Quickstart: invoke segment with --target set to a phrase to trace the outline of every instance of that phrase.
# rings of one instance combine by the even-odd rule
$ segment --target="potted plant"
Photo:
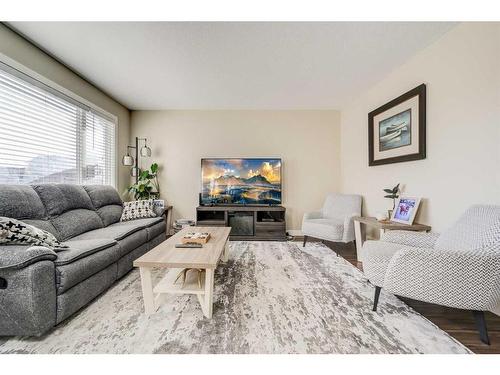
[[[396,200],[399,196],[399,191],[400,183],[398,183],[395,187],[386,189],[383,189],[383,191],[387,194],[383,197],[385,198],[392,199],[393,203],[393,208],[390,210],[388,210],[388,216],[389,220],[392,216],[392,213],[395,208],[395,204]]]
[[[127,190],[127,192],[133,195],[134,199],[138,200],[151,199],[158,199],[160,194],[160,189],[158,179],[158,163],[153,163],[149,169],[144,170],[140,171],[137,183],[130,186]]]

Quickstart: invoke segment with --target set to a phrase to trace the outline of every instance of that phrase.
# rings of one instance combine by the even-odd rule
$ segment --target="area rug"
[[[231,242],[229,262],[220,264],[216,271],[213,319],[204,318],[196,297],[167,295],[156,313],[148,317],[144,316],[139,275],[135,269],[80,312],[40,338],[12,338],[0,343],[0,353],[469,353],[468,349],[392,295],[382,292],[377,313],[371,311],[374,289],[360,271],[321,243],[312,243],[303,248],[295,242]]]

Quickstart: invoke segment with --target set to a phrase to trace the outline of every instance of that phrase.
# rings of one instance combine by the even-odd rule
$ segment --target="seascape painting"
[[[426,85],[422,84],[388,102],[376,109],[368,113],[368,165],[373,166],[426,159]]]
[[[385,151],[409,145],[411,144],[411,109],[404,111],[379,122],[379,151]]]
[[[281,204],[281,159],[245,159],[202,159],[202,181],[201,204],[240,204],[244,205],[249,204],[274,205]]]

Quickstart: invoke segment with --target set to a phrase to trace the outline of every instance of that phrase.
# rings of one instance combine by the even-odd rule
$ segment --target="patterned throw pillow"
[[[56,251],[68,248],[68,246],[61,243],[50,233],[18,220],[5,217],[0,217],[0,244],[14,244],[29,245],[44,246]]]
[[[157,217],[153,209],[153,200],[151,199],[149,200],[140,200],[128,202],[125,202],[121,218],[121,221],[128,221],[136,219],[144,218],[148,218]]]

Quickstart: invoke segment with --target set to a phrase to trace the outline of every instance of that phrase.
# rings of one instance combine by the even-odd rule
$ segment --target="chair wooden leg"
[[[488,345],[490,345],[490,344],[485,317],[483,311],[473,311],[473,315],[475,320],[476,328],[478,329],[480,338],[482,342]]]
[[[304,235],[303,243],[303,247],[305,247],[308,237],[309,236]]]
[[[381,290],[381,287],[377,286],[375,286],[374,302],[372,311],[377,311],[377,307]]]

